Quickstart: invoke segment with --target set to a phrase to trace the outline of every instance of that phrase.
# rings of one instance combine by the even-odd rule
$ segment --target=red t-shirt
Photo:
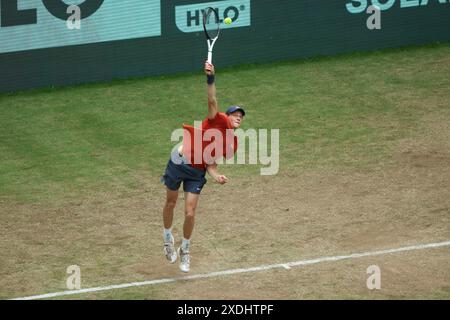
[[[183,153],[191,166],[205,170],[206,170],[206,165],[214,163],[214,160],[225,156],[226,159],[232,158],[237,149],[237,138],[234,134],[234,130],[228,117],[225,113],[218,112],[213,120],[206,118],[202,123],[201,128],[194,128],[193,126],[183,125],[184,132],[183,145]]]

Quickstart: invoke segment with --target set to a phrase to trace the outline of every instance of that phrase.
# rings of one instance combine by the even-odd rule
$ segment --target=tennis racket
[[[218,11],[213,8],[209,7],[205,9],[203,16],[203,26],[205,34],[207,39],[208,49],[208,57],[207,59],[208,63],[212,63],[213,48],[219,36],[220,32],[220,21]]]

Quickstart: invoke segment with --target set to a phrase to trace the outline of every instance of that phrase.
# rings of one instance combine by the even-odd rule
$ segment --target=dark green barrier
[[[35,0],[36,7],[24,8],[20,0],[0,0],[0,92],[41,87],[56,86],[131,77],[166,74],[200,70],[206,57],[206,43],[198,25],[201,15],[197,10],[210,2],[192,0],[188,1],[131,0],[121,1],[86,0],[81,7],[81,30],[70,30],[63,19],[71,15],[64,12],[68,7],[60,0]],[[230,26],[237,28],[224,29],[215,47],[214,62],[219,67],[245,63],[264,62],[356,51],[363,51],[414,44],[450,41],[450,0],[374,0],[383,10],[381,14],[381,29],[369,30],[366,23],[370,15],[366,13],[366,7],[372,4],[372,0],[289,0],[227,0],[213,3],[222,13],[238,19]]]

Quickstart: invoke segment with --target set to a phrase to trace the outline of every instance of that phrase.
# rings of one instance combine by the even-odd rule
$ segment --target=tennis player
[[[206,182],[206,171],[218,184],[224,184],[228,182],[228,178],[218,172],[216,161],[204,158],[204,151],[214,140],[195,145],[193,139],[187,139],[186,135],[194,136],[194,130],[199,130],[204,135],[208,130],[212,129],[223,134],[222,144],[219,153],[215,147],[212,153],[213,159],[220,157],[231,158],[237,150],[237,137],[233,134],[233,130],[240,127],[245,115],[244,109],[239,106],[231,106],[225,113],[219,112],[218,104],[216,96],[215,75],[215,67],[206,61],[204,68],[207,78],[208,116],[202,123],[201,128],[195,128],[191,126],[183,125],[184,131],[183,145],[171,154],[171,158],[168,162],[162,181],[166,187],[166,201],[163,209],[164,239],[164,252],[167,259],[170,263],[175,263],[180,256],[180,270],[187,273],[190,269],[190,243],[194,227],[196,209],[201,191]],[[185,216],[183,228],[183,237],[181,245],[176,251],[172,231],[173,215],[177,200],[181,183],[183,183],[183,189],[185,193]],[[230,131],[232,136],[231,143],[227,136]],[[200,162],[198,156],[201,151]]]

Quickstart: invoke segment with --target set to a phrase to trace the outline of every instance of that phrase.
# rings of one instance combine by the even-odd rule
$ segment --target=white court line
[[[443,247],[446,246],[450,246],[450,241],[443,242],[417,245],[416,245],[392,249],[368,252],[358,253],[347,255],[323,257],[310,260],[304,260],[278,264],[256,266],[258,267],[233,269],[215,272],[171,278],[152,280],[140,282],[136,282],[107,286],[65,291],[11,299],[12,300],[25,300],[44,299],[70,295],[112,290],[126,288],[152,285],[182,281],[201,279],[236,274],[262,271],[281,268],[282,269],[288,270],[293,267],[309,265],[315,264],[323,262],[335,261],[388,254],[417,250]]]

